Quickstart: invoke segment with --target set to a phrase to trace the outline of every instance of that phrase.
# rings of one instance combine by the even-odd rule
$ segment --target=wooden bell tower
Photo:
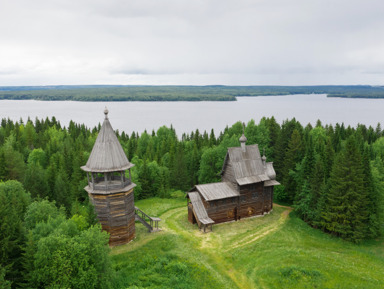
[[[104,110],[105,117],[104,121],[86,165],[81,167],[87,174],[88,184],[85,188],[95,208],[99,221],[102,225],[102,229],[110,233],[110,239],[109,244],[113,246],[127,243],[135,237],[135,216],[134,195],[133,190],[136,185],[131,180],[131,169],[134,165],[129,162],[113,130],[108,118],[108,109]],[[128,177],[125,175],[128,170]]]

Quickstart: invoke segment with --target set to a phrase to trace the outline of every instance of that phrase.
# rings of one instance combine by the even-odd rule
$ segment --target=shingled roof
[[[105,109],[104,114],[105,114],[105,118],[93,148],[86,165],[81,167],[84,171],[91,172],[106,172],[121,171],[126,170],[134,166],[134,165],[129,162],[123,150],[109,121],[108,116],[108,111],[109,110]]]
[[[214,222],[208,215],[206,210],[203,204],[199,194],[196,192],[189,192],[188,195],[191,201],[197,218],[201,223],[206,224],[213,224]]]
[[[259,149],[257,144],[253,145],[248,145],[244,151],[241,147],[235,147],[229,148],[224,162],[223,167],[221,174],[223,174],[226,167],[227,162],[231,162],[234,174],[236,180],[239,185],[243,185],[271,180],[273,180],[276,178],[276,174],[273,168],[273,163],[271,162],[263,164],[264,160],[261,158]]]
[[[226,182],[221,182],[217,183],[213,183],[198,185],[195,186],[195,189],[202,195],[204,199],[209,201],[214,200],[224,199],[225,198],[236,197],[240,195],[238,191],[237,191],[232,187],[230,183]]]

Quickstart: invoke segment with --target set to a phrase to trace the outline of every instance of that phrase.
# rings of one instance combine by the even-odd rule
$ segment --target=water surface
[[[328,98],[324,95],[287,95],[279,96],[240,97],[237,102],[90,102],[56,101],[16,100],[0,100],[0,118],[9,118],[16,121],[22,118],[25,122],[29,116],[33,121],[36,117],[40,119],[55,116],[64,126],[68,126],[70,120],[84,124],[88,127],[92,128],[102,122],[104,117],[103,111],[106,105],[108,107],[110,120],[114,129],[128,133],[157,130],[162,125],[168,126],[173,125],[179,135],[198,129],[202,132],[213,128],[217,134],[227,126],[233,125],[236,121],[247,122],[253,118],[257,122],[264,116],[269,117],[274,116],[279,123],[283,121],[294,117],[304,125],[308,123],[315,124],[319,118],[323,124],[334,124],[343,122],[347,125],[355,126],[359,123],[376,127],[377,123],[384,123],[384,99],[362,99]]]

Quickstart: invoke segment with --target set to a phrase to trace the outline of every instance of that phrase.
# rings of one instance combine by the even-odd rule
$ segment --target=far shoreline
[[[112,102],[129,102],[133,101],[148,102],[174,102],[185,101],[189,102],[210,101],[220,102],[235,101],[240,97],[276,96],[306,94],[306,95],[319,94],[324,94],[331,98],[353,98],[384,99],[384,86],[356,85],[342,85],[336,86],[332,85],[316,86],[223,86],[219,85],[205,86],[124,86],[102,85],[82,85],[64,86],[0,86],[0,100],[23,100],[58,101]]]

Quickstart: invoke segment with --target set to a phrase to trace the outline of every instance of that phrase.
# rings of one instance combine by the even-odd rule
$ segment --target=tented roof
[[[105,115],[105,119],[99,133],[91,153],[87,162],[85,166],[81,167],[84,171],[93,172],[104,172],[123,171],[135,166],[129,162],[123,150],[109,121],[108,116],[108,111],[107,109],[104,111]]]

